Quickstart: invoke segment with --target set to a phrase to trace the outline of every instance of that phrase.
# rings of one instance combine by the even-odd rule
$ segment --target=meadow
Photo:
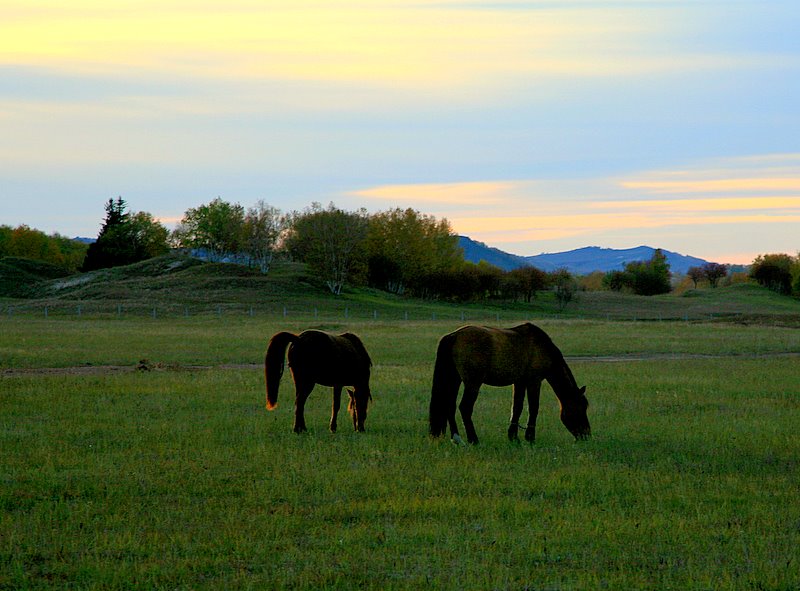
[[[427,409],[436,341],[461,320],[389,321],[204,315],[185,318],[116,317],[112,316],[3,316],[0,327],[0,589],[715,589],[789,590],[800,587],[800,502],[800,436],[800,330],[790,327],[709,322],[645,322],[533,318],[562,349],[579,383],[586,384],[593,439],[577,444],[559,422],[556,396],[544,385],[535,444],[511,444],[506,438],[511,388],[483,388],[474,413],[480,445],[459,446],[427,436]],[[275,412],[265,411],[262,360],[267,339],[276,331],[310,328],[358,332],[373,357],[372,402],[364,434],[353,433],[343,418],[337,434],[327,432],[331,390],[317,386],[305,410],[309,434],[291,434],[293,387],[287,371]]]

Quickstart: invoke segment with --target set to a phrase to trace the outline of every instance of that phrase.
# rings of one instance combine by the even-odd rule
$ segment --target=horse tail
[[[279,332],[270,339],[267,349],[264,362],[266,389],[266,406],[267,410],[273,410],[277,405],[278,392],[281,378],[284,370],[284,361],[286,349],[290,343],[294,343],[298,340],[298,336],[288,332]]]
[[[438,345],[433,376],[429,414],[429,425],[430,433],[434,438],[445,434],[449,415],[453,413],[461,379],[458,373],[453,357],[453,349],[456,335],[448,334],[441,338]]]

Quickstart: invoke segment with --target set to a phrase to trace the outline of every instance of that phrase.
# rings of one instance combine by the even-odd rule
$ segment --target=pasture
[[[800,586],[800,435],[800,329],[719,323],[535,320],[563,351],[579,384],[586,385],[593,439],[578,444],[560,423],[555,395],[544,384],[535,445],[509,443],[506,434],[512,389],[483,387],[473,417],[482,443],[473,448],[427,437],[427,409],[437,339],[461,324],[457,320],[331,322],[214,316],[171,319],[89,317],[5,317],[0,327],[0,589],[618,589],[794,589]],[[262,361],[268,338],[277,331],[311,328],[359,333],[373,360],[372,403],[363,434],[354,433],[343,416],[338,434],[328,433],[331,390],[317,386],[306,405],[307,435],[291,433],[294,389],[288,372],[283,378],[277,410],[266,413]]]

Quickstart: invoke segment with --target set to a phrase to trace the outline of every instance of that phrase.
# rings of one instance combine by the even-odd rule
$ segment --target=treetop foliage
[[[787,254],[765,254],[757,257],[752,264],[749,275],[760,284],[772,290],[785,295],[800,294],[800,254],[794,257]]]
[[[75,272],[81,267],[88,248],[87,244],[57,234],[47,235],[43,232],[30,228],[26,225],[21,225],[15,228],[3,224],[0,228],[0,258],[7,257],[17,257],[47,262],[70,272]]]
[[[126,203],[120,196],[115,200],[109,199],[105,206],[106,216],[102,227],[96,241],[89,246],[81,270],[86,271],[129,264],[157,256],[168,251],[167,239],[169,231],[146,212],[128,213]]]
[[[657,249],[649,261],[639,261],[627,263],[622,271],[612,271],[607,274],[603,283],[609,289],[617,291],[627,290],[638,295],[655,295],[671,292],[670,267],[662,250]]]
[[[332,202],[325,210],[317,202],[302,213],[294,213],[291,217],[284,243],[287,252],[293,257],[303,261],[320,276],[333,294],[339,295],[348,281],[358,282],[365,270],[367,257],[364,249],[369,223],[369,219],[364,209],[357,212],[348,212],[335,207]]]

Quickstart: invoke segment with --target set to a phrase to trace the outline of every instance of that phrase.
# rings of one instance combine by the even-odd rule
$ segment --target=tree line
[[[57,235],[49,236],[26,227],[0,227],[0,256],[17,256],[48,261],[72,271],[85,271],[129,264],[164,254],[171,249],[182,249],[212,261],[229,261],[247,265],[267,274],[276,256],[302,262],[334,294],[340,294],[346,286],[368,286],[395,294],[456,301],[499,299],[530,302],[540,290],[553,290],[562,308],[571,301],[578,288],[578,281],[564,269],[549,273],[531,266],[505,271],[483,261],[477,264],[464,260],[463,253],[448,221],[413,210],[398,208],[371,214],[364,209],[350,211],[314,203],[305,210],[285,213],[261,200],[250,209],[218,198],[187,211],[172,233],[148,212],[131,212],[121,196],[105,203],[105,218],[96,241],[89,246]],[[644,295],[667,293],[671,290],[671,271],[665,255],[658,249],[650,260],[629,263],[621,270],[604,274],[602,288]],[[750,278],[782,294],[800,294],[800,255],[760,255],[750,268]],[[711,263],[689,269],[687,275],[696,285],[706,279],[713,288],[729,272],[726,265]]]
[[[57,234],[48,235],[41,231],[32,229],[26,225],[20,225],[15,228],[3,224],[0,228],[0,259],[7,257],[13,257],[29,259],[46,262],[61,268],[68,272],[76,272],[81,268],[89,245]]]

